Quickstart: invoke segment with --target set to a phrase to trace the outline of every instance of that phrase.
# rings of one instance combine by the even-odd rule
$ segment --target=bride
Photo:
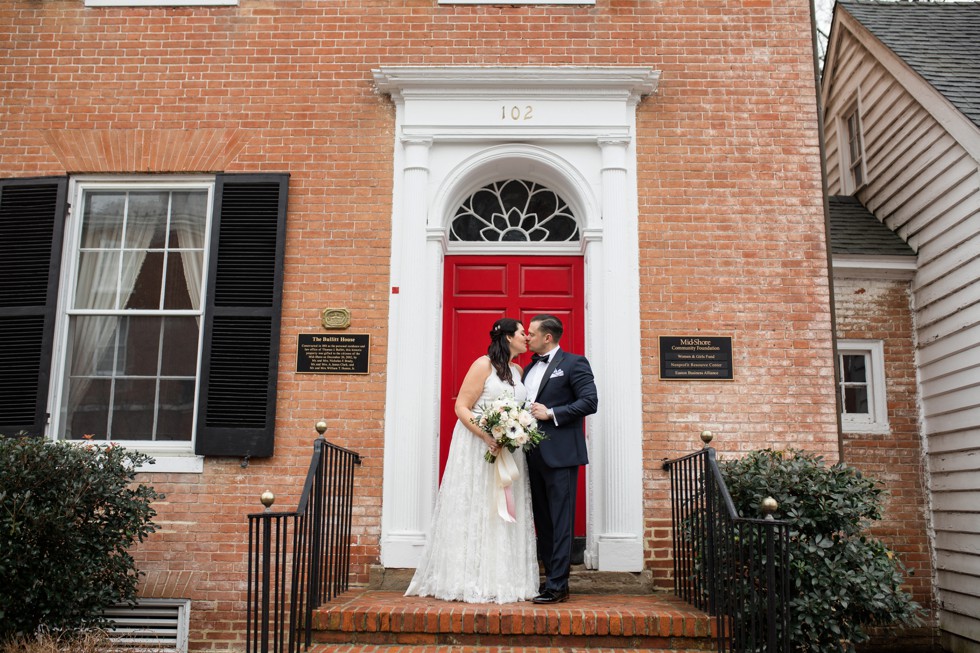
[[[521,369],[511,361],[527,349],[524,327],[515,319],[501,318],[491,328],[488,354],[475,360],[464,378],[455,406],[457,417],[445,470],[435,507],[428,544],[406,594],[473,603],[505,603],[532,599],[538,592],[538,568],[527,470],[523,451],[519,448],[512,453],[520,474],[511,487],[514,501],[514,523],[508,522],[498,514],[494,499],[496,478],[494,466],[484,459],[485,453],[499,454],[498,445],[472,421],[479,416],[480,406],[503,396],[526,400],[526,391],[521,381]]]

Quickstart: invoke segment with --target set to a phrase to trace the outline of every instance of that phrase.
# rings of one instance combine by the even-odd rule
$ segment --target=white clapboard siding
[[[933,492],[932,496],[933,500],[933,509],[936,511],[975,511],[980,499],[980,490],[968,492]],[[971,551],[961,551],[964,553],[974,553]]]
[[[932,454],[944,454],[977,451],[978,430],[968,430],[966,431],[930,435],[929,442],[930,458]],[[968,507],[973,511],[980,503]],[[978,497],[980,497],[980,490],[978,490]]]
[[[930,467],[933,473],[940,472],[947,472],[968,470],[972,470],[980,472],[980,451],[969,451],[961,454],[957,453],[937,454],[930,457]]]
[[[975,282],[979,277],[970,275],[975,274],[980,267],[980,261],[974,260],[969,264],[956,269],[940,284],[934,284],[915,293],[915,305],[918,310],[917,320],[920,326],[928,326],[952,317],[963,311],[969,311],[970,307],[980,303],[980,286]],[[958,328],[962,321],[958,321],[953,328]],[[980,320],[979,313],[974,323]],[[971,315],[967,314],[966,319],[970,319]]]
[[[963,615],[976,615],[980,614],[980,599],[976,596],[950,591],[943,592],[942,600],[944,608],[948,609],[953,612]]]
[[[937,319],[932,319],[928,321],[917,314],[918,330],[920,342],[928,343],[936,339],[953,335],[980,323],[980,307],[974,304],[946,315],[939,315]],[[930,314],[929,318],[936,318],[936,314]]]
[[[980,614],[980,598],[969,594],[963,594],[949,590],[944,591],[942,600],[944,609],[957,614],[965,616],[974,616]]]
[[[961,152],[953,152],[948,160],[944,158],[943,162],[952,164],[943,170],[943,176],[927,186],[922,186],[922,192],[935,193],[930,199],[919,198],[895,214],[883,214],[885,223],[901,237],[907,241],[918,236],[922,231],[931,228],[941,233],[953,226],[945,218],[937,201],[940,196],[953,192],[962,184],[966,184],[966,191],[975,190],[972,185],[977,176],[977,163]]]
[[[980,577],[980,557],[953,551],[936,551],[937,569],[949,571]]]
[[[973,576],[947,571],[940,571],[937,575],[940,584],[952,591],[964,594],[968,594],[973,591],[973,587],[980,579]]]
[[[969,407],[958,411],[945,413],[933,416],[924,415],[924,422],[930,434],[930,440],[933,433],[942,434],[953,432],[964,432],[980,424],[980,407]],[[974,432],[972,438],[968,439],[969,444],[962,447],[964,450],[977,448],[979,443]]]
[[[935,514],[934,525],[937,531],[952,531],[976,534],[980,534],[980,517],[976,513],[966,512],[943,512]]]
[[[963,638],[976,641],[980,641],[980,620],[977,620],[975,616],[966,616],[947,611],[940,612],[940,628],[947,633],[952,633]],[[947,643],[948,648],[945,650],[954,651],[957,653],[970,651],[971,646],[975,651],[975,645],[964,643],[962,647],[957,647],[955,644]]]
[[[967,154],[960,148],[956,147],[955,140],[931,120],[922,120],[917,129],[902,136],[906,147],[884,150],[880,158],[881,164],[875,178],[886,182],[876,189],[875,198],[878,203],[876,210],[886,215],[910,219],[919,213],[922,205],[927,202],[917,190],[921,188],[924,174],[934,178],[955,164]],[[904,225],[892,218],[893,224],[901,229]]]
[[[974,363],[973,359],[979,357],[980,353],[972,350],[963,355],[964,360],[960,360],[956,357],[941,362],[947,365],[938,364],[930,367],[938,368],[945,367],[957,367],[956,371],[952,371],[938,378],[931,379],[928,385],[930,394],[922,397],[923,401],[930,401],[963,390],[969,390],[980,397],[980,364]]]
[[[980,259],[980,213],[972,211],[968,213],[964,209],[964,216],[957,213],[953,216],[957,221],[951,229],[922,246],[918,252],[918,268],[913,291],[921,291],[938,282],[943,281],[946,276],[954,273],[963,266]]]
[[[937,472],[932,473],[932,482],[931,487],[934,492],[971,490],[976,488],[975,470],[965,470],[963,471]]]
[[[926,340],[923,333],[919,331],[919,348],[918,352],[919,362],[921,366],[927,365],[954,355],[959,355],[974,348],[980,340],[980,323],[957,333],[945,335],[941,338],[936,337]]]
[[[934,216],[932,220],[923,224],[922,228],[910,236],[908,241],[915,251],[930,250],[926,258],[926,262],[960,245],[955,239],[957,234],[955,230],[961,226],[965,220],[971,220],[980,205],[980,174],[972,172],[962,179],[956,181],[939,197],[935,198],[931,207]]]
[[[949,103],[938,97],[924,97],[920,78],[897,62],[894,55],[840,8],[835,15],[835,41],[828,61],[826,87],[823,93],[829,192],[842,193],[840,118],[857,98],[860,102],[868,182],[856,192],[861,202],[917,252],[917,271],[912,283],[912,302],[916,328],[922,420],[929,471],[941,627],[947,637],[980,642],[980,165],[970,153],[978,135],[967,121],[951,122],[938,112]]]
[[[872,121],[867,128],[878,135],[878,140],[866,146],[868,157],[873,162],[868,172],[877,176],[881,172],[878,166],[884,165],[890,148],[889,143],[898,135],[921,129],[926,129],[931,118],[895,80],[883,76],[882,79],[889,79],[888,94],[880,103],[871,104],[875,101],[869,97],[868,111],[873,115],[880,114],[881,119]]]

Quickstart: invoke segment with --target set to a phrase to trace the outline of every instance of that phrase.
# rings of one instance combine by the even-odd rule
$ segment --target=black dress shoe
[[[546,583],[542,581],[539,585],[538,592],[537,592],[539,595],[544,593],[546,589]]]
[[[546,590],[532,600],[533,603],[538,604],[555,604],[566,601],[568,600],[569,596],[568,589],[562,590]]]

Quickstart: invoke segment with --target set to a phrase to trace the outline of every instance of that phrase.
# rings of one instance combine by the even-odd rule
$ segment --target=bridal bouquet
[[[512,397],[505,396],[491,402],[481,405],[482,415],[472,420],[479,428],[489,435],[501,446],[512,452],[519,448],[528,451],[539,445],[547,436],[537,428],[537,420],[531,415],[526,402],[521,402]],[[495,463],[497,457],[487,451],[484,457],[487,462]]]

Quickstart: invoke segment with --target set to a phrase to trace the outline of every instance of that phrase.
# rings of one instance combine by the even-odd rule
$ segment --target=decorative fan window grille
[[[478,190],[465,200],[457,210],[451,223],[449,241],[484,242],[577,242],[580,236],[576,219],[565,201],[554,191],[537,183],[524,180],[511,180],[494,182]]]

